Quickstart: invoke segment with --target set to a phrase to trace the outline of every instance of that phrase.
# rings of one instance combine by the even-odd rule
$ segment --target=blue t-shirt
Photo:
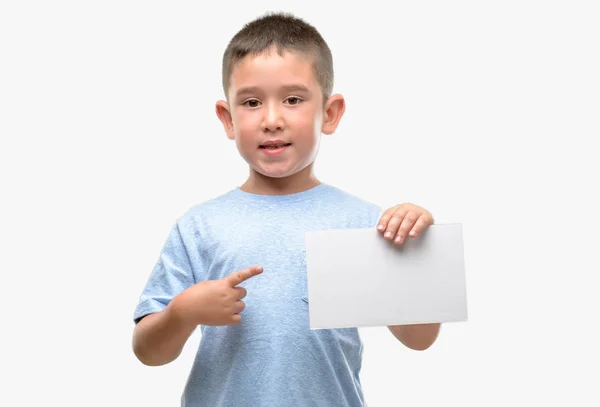
[[[375,227],[381,214],[379,207],[322,182],[311,189],[298,193],[274,196],[252,194],[236,188],[218,197],[192,207],[175,223],[144,289],[134,313],[136,324],[145,315],[163,310],[176,295],[193,284],[206,280],[223,278],[235,271],[254,265],[262,265],[265,271],[239,285],[247,288],[247,295],[243,300],[246,305],[240,324],[227,326],[202,326],[200,344],[182,398],[182,407],[263,407],[286,406],[365,407],[359,375],[361,367],[363,346],[357,328],[310,330],[304,240],[304,231]]]

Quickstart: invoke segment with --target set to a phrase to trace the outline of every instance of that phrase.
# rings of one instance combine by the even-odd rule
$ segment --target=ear
[[[235,139],[233,128],[233,124],[232,117],[229,107],[228,102],[221,100],[216,102],[216,113],[223,125],[228,138],[231,140]]]
[[[324,113],[322,129],[322,133],[329,135],[334,133],[345,111],[345,101],[342,95],[337,94],[328,98],[325,104],[324,109]]]

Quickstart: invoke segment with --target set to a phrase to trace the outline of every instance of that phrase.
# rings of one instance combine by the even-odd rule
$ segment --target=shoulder
[[[233,197],[232,189],[219,195],[213,197],[206,200],[192,205],[176,218],[179,227],[186,228],[192,225],[198,225],[198,223],[204,223],[208,220],[227,214],[229,209],[236,205],[236,201]]]
[[[381,207],[373,202],[357,195],[335,186],[331,185],[329,186],[330,192],[330,201],[339,211],[352,215],[355,219],[359,220],[363,227],[374,227],[377,223],[383,211]]]

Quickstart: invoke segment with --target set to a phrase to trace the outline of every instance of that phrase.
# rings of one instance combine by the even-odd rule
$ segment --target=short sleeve
[[[373,205],[371,212],[371,225],[370,227],[376,228],[379,222],[379,221],[385,212],[385,209],[383,209],[379,206],[377,205]]]
[[[143,290],[138,303],[135,309],[133,319],[136,324],[145,316],[152,313],[158,312],[164,309],[174,297],[195,283],[193,268],[190,261],[190,257],[183,238],[180,224],[178,221],[173,227],[161,251],[158,259]]]

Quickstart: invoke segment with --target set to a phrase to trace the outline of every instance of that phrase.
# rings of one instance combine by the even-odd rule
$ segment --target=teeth
[[[290,144],[282,144],[280,145],[272,145],[262,146],[262,148],[275,149],[284,147]]]

